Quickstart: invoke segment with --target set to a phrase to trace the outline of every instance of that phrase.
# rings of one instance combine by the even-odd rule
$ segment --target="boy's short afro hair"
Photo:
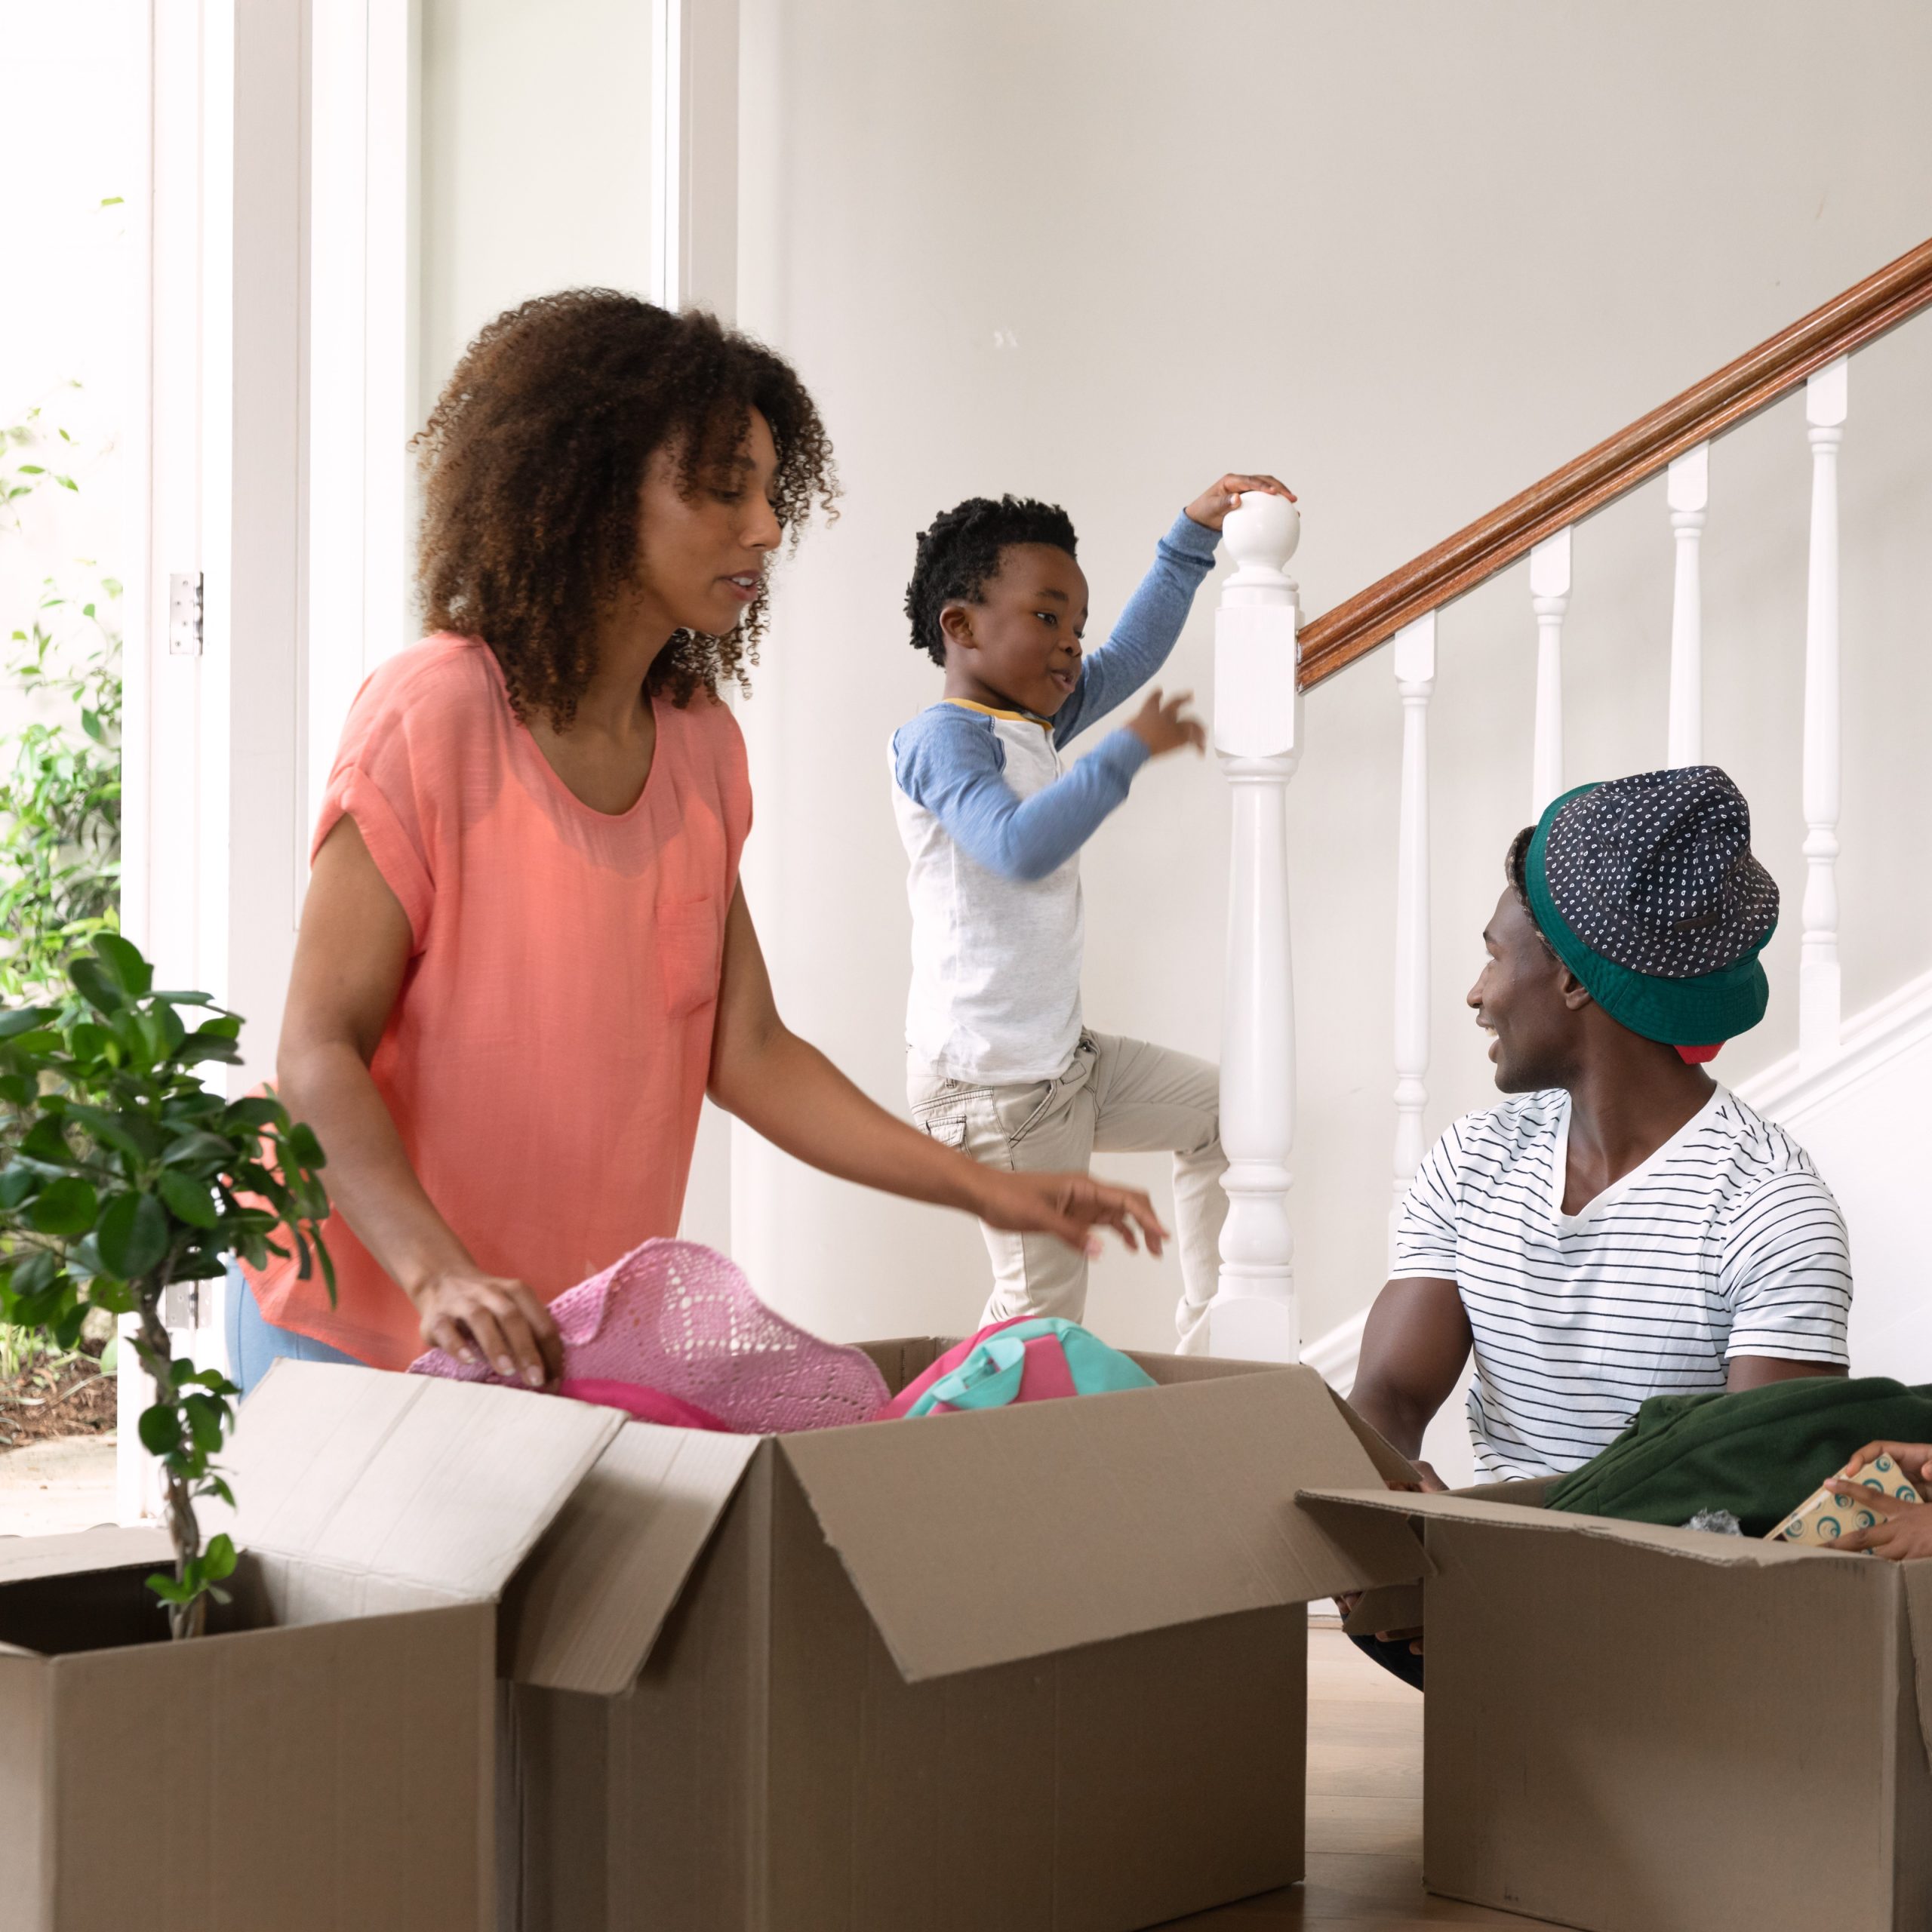
[[[987,581],[998,574],[1003,549],[1012,545],[1043,544],[1076,554],[1076,537],[1071,520],[1060,506],[1008,495],[999,498],[972,497],[943,512],[918,537],[915,568],[906,594],[904,610],[911,623],[910,642],[943,666],[946,661],[945,641],[940,623],[940,612],[949,601],[979,601]]]

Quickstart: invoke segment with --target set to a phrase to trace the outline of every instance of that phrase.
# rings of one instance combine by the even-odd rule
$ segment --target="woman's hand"
[[[988,1168],[975,1171],[982,1177],[975,1212],[988,1223],[1013,1232],[1047,1232],[1091,1257],[1099,1255],[1102,1244],[1095,1230],[1102,1226],[1114,1228],[1130,1251],[1137,1251],[1143,1238],[1151,1255],[1160,1255],[1168,1235],[1147,1195],[1140,1190],[1122,1188],[1074,1173],[1014,1173]]]
[[[521,1380],[532,1388],[542,1388],[561,1374],[561,1340],[549,1309],[525,1284],[515,1279],[492,1276],[473,1268],[449,1268],[431,1277],[413,1294],[424,1341],[467,1364],[485,1358],[500,1377]]]
[[[1150,691],[1140,709],[1126,728],[1143,741],[1152,756],[1157,757],[1186,746],[1192,746],[1198,752],[1204,751],[1206,742],[1204,727],[1197,718],[1186,715],[1185,708],[1192,698],[1192,692],[1183,692],[1164,700],[1159,688]]]
[[[1291,502],[1297,500],[1294,492],[1272,475],[1231,472],[1223,476],[1186,506],[1186,514],[1198,525],[1220,531],[1228,514],[1238,506],[1241,494],[1254,491],[1278,495]]]

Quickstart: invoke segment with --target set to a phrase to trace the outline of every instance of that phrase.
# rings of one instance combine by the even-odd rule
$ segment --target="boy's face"
[[[1009,545],[1001,552],[999,570],[983,586],[978,602],[952,601],[943,608],[940,622],[946,640],[947,693],[1004,709],[1017,709],[1051,718],[1063,706],[1078,681],[1088,598],[1087,580],[1075,558],[1063,549],[1046,544]]]

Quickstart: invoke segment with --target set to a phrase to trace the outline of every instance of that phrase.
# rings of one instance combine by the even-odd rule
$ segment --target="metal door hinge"
[[[193,1281],[171,1283],[162,1291],[161,1312],[164,1327],[175,1331],[189,1331],[200,1327],[200,1303],[199,1283]]]
[[[168,651],[172,656],[197,657],[202,654],[203,629],[203,577],[202,573],[177,573],[170,576]]]

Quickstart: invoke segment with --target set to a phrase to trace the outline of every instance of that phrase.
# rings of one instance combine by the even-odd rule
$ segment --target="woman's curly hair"
[[[771,500],[795,545],[815,502],[830,513],[838,491],[829,440],[814,403],[788,363],[702,312],[676,314],[614,290],[568,290],[527,302],[487,325],[460,361],[417,441],[426,486],[417,575],[429,626],[485,640],[502,666],[511,706],[520,719],[543,712],[558,731],[567,729],[595,669],[594,640],[600,614],[636,577],[640,497],[648,460],[667,445],[678,450],[680,487],[690,495],[734,460],[754,408],[769,423],[778,456]],[[680,707],[731,678],[746,690],[767,616],[764,589],[737,626],[722,637],[678,631],[651,667],[648,686]]]
[[[940,618],[946,605],[955,601],[980,602],[987,583],[1000,571],[1004,550],[1009,546],[1042,544],[1076,554],[1076,537],[1071,519],[1060,506],[1008,494],[998,499],[971,497],[939,514],[916,538],[914,573],[907,586],[903,608],[910,623],[910,643],[943,667],[946,647]]]

